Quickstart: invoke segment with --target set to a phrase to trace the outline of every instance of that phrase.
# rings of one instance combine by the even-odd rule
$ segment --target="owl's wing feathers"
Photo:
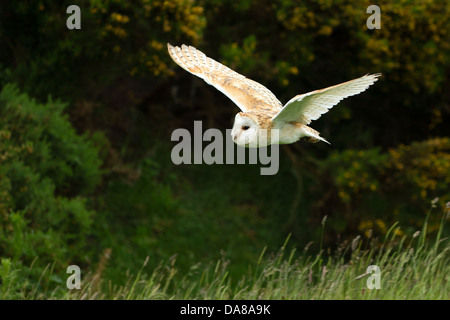
[[[343,83],[323,89],[296,96],[286,103],[284,107],[272,118],[273,122],[285,122],[296,121],[307,125],[313,120],[319,119],[321,115],[329,111],[333,106],[337,104],[342,100],[350,96],[358,94],[366,90],[371,85],[378,80],[377,78],[382,74],[371,74]]]
[[[236,72],[222,64],[208,57],[202,52],[191,46],[182,45],[181,48],[168,44],[168,50],[171,57],[176,63],[187,71],[201,78],[206,82],[220,91],[233,101],[242,111],[247,112],[257,109],[276,114],[282,107],[281,103],[272,92],[262,85]]]

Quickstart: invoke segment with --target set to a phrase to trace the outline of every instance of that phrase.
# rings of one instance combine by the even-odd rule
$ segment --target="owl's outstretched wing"
[[[223,93],[229,98],[244,112],[248,112],[254,110],[263,110],[270,114],[276,114],[282,107],[281,103],[272,92],[262,85],[236,72],[222,64],[208,57],[202,52],[191,46],[182,45],[181,48],[168,44],[168,50],[171,57],[177,64],[189,72],[201,78],[214,87]]]
[[[382,74],[371,74],[343,83],[323,89],[296,96],[286,103],[285,106],[271,119],[274,123],[279,122],[283,123],[293,121],[300,122],[307,125],[313,120],[319,119],[321,115],[329,111],[333,106],[337,104],[342,100],[350,96],[358,94],[366,90],[371,85],[378,80],[377,78]]]

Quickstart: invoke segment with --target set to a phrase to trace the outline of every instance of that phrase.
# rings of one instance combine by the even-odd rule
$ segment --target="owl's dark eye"
[[[243,126],[242,128],[243,130],[247,130],[251,127],[247,126]]]

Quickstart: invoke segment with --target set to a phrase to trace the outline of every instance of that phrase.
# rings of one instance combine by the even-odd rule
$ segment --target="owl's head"
[[[231,133],[233,141],[238,145],[244,147],[261,147],[260,134],[261,136],[261,119],[256,115],[249,113],[245,113],[241,112],[236,114],[234,123],[233,128]]]

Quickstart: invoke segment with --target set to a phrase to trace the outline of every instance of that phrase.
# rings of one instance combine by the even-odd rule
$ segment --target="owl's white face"
[[[252,118],[242,115],[238,113],[236,115],[232,131],[231,133],[233,141],[238,145],[242,147],[258,147],[258,136],[259,124],[255,122]]]

